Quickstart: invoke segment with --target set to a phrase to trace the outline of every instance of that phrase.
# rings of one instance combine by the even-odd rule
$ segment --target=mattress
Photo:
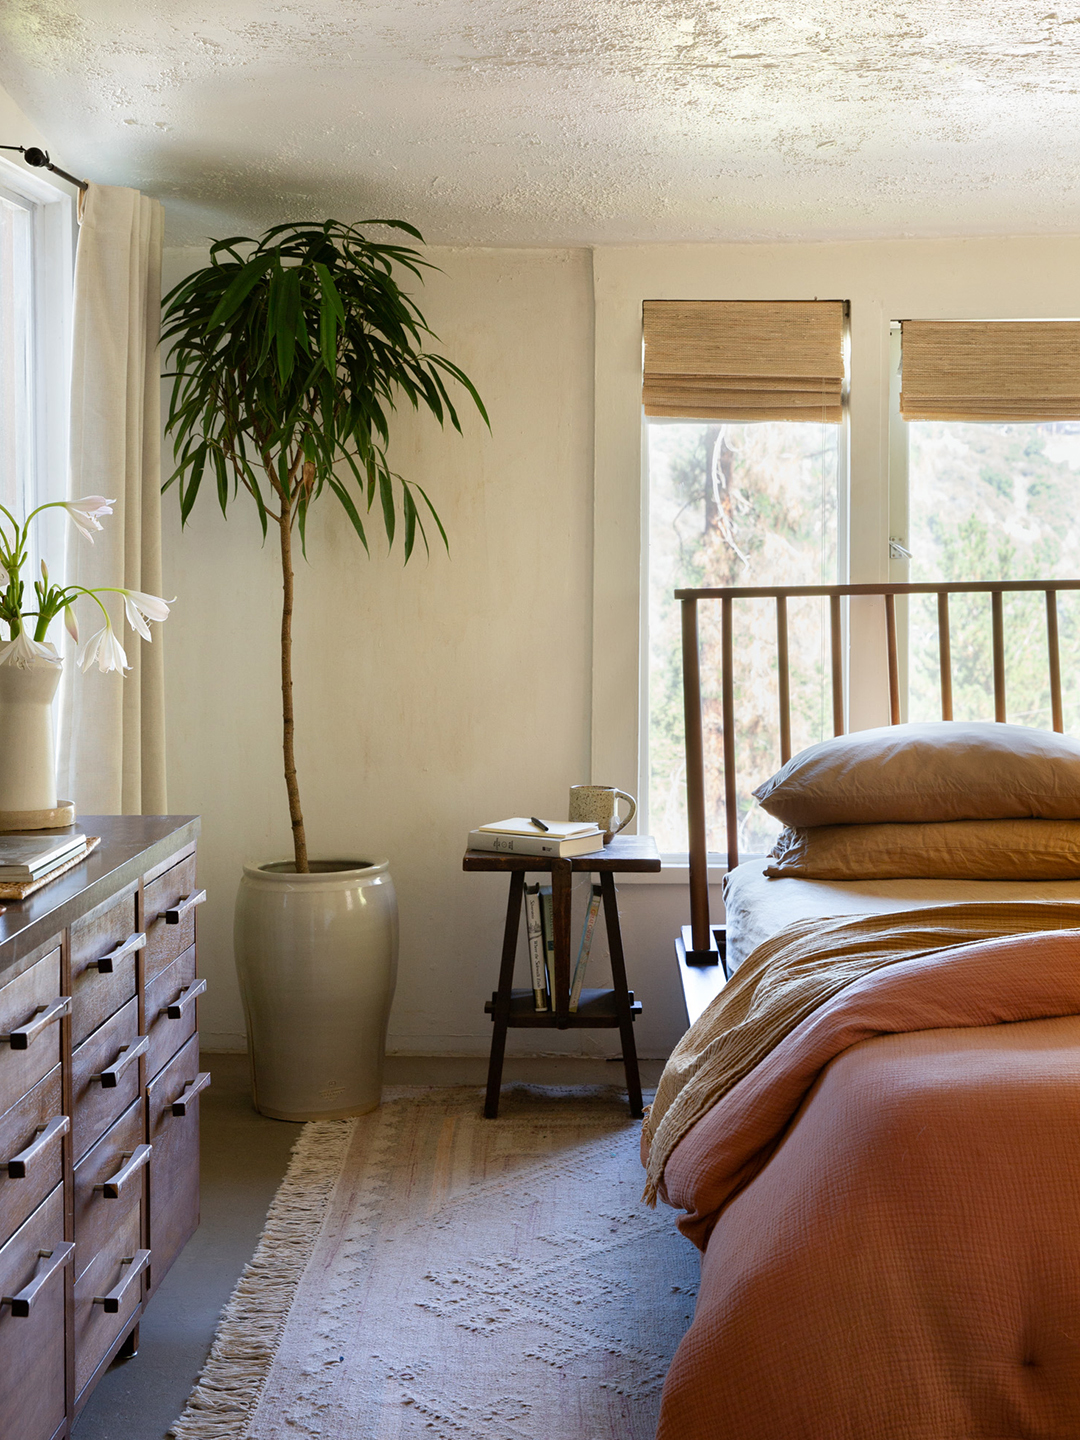
[[[941,905],[972,901],[1068,901],[1080,903],[1080,881],[980,881],[925,879],[872,880],[843,882],[811,880],[793,877],[769,878],[764,874],[764,861],[761,857],[741,864],[724,878],[723,889],[727,928],[727,961],[729,971],[734,971],[757,946],[790,923],[801,919],[899,912],[916,906]]]

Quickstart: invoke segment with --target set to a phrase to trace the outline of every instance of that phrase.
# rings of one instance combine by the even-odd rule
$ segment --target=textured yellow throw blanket
[[[926,954],[1001,936],[1080,927],[1080,905],[1061,902],[972,902],[876,916],[805,920],[790,924],[757,948],[678,1044],[668,1061],[643,1127],[643,1154],[647,1152],[646,1201],[655,1205],[668,1157],[690,1128],[776,1047],[798,1024],[846,986],[878,968]]]

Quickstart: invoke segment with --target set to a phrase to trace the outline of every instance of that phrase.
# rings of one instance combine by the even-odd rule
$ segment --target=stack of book
[[[590,853],[603,848],[603,831],[594,823],[539,820],[533,817],[513,817],[506,820],[485,824],[469,833],[468,849],[544,857],[571,858]]]
[[[525,886],[526,927],[535,1011],[540,1012],[554,1010],[555,957],[552,886],[535,884]],[[571,980],[569,1012],[577,1012],[584,978],[601,901],[601,886],[593,882],[583,925],[576,962]]]
[[[0,887],[8,898],[12,898],[12,893],[25,885],[36,888],[81,859],[92,846],[84,832],[74,831],[62,835],[39,833],[0,834]]]

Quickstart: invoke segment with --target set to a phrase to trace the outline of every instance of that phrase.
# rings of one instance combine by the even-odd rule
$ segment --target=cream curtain
[[[66,579],[84,585],[117,585],[161,595],[160,494],[161,417],[158,351],[164,207],[133,189],[90,185],[83,198],[75,272],[71,406],[71,498],[93,494],[115,497],[114,510],[92,546],[70,527]],[[85,814],[152,814],[166,811],[162,626],[154,625],[151,645],[125,627],[122,602],[109,606],[112,622],[132,664],[125,678],[93,669],[86,676],[67,663],[61,701],[59,753],[59,792]],[[81,601],[78,612],[86,634],[97,627],[90,601]]]
[[[643,307],[644,360],[643,403],[646,416],[723,421],[796,421],[841,423],[846,303],[838,301],[708,301],[645,301]]]
[[[1030,423],[1080,418],[1080,321],[982,321],[903,321],[902,326],[902,373],[901,416],[906,420],[933,420]]]

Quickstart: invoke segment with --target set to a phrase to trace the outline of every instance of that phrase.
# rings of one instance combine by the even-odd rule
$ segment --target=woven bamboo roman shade
[[[643,306],[644,346],[643,406],[647,416],[722,421],[796,421],[840,423],[842,416],[845,302],[841,301],[645,301]]]
[[[901,416],[906,420],[936,420],[1002,422],[1036,422],[1080,418],[1080,321],[1029,321],[903,321],[902,326],[902,371]]]

